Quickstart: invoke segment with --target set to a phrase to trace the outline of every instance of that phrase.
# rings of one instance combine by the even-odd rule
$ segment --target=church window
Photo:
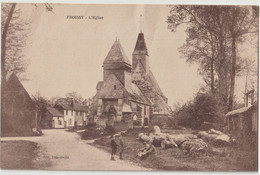
[[[116,90],[116,85],[114,85],[114,90]]]
[[[146,115],[146,106],[144,106],[144,115]]]

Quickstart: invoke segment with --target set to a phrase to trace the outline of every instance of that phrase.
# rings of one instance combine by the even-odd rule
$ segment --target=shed
[[[234,131],[238,133],[245,132],[252,132],[256,133],[257,131],[258,116],[257,103],[253,103],[255,104],[245,107],[239,108],[239,109],[228,112],[225,116],[226,118],[227,130],[231,132],[235,132]]]

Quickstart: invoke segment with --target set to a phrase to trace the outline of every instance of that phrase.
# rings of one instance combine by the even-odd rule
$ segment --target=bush
[[[115,128],[112,126],[106,126],[105,131],[106,133],[110,134],[114,134],[115,132]]]
[[[222,109],[217,100],[213,95],[205,93],[197,93],[197,94],[193,101],[188,102],[178,108],[173,112],[173,116],[174,120],[168,123],[173,123],[170,125],[179,125],[192,128],[193,129],[203,129],[204,125],[204,122],[217,123],[221,121],[221,117],[223,114]]]

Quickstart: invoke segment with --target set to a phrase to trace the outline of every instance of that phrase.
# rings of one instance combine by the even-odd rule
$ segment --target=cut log
[[[190,134],[179,134],[177,135],[170,135],[170,136],[172,139],[178,146],[185,141],[191,139],[195,139],[198,137],[196,135]]]
[[[229,144],[231,139],[230,138],[230,137],[222,132],[212,129],[208,130],[210,131],[200,131],[198,134],[198,136],[204,140],[207,140],[212,142],[217,145],[221,146]]]
[[[169,141],[172,146],[174,147],[178,147],[178,145],[173,141],[172,136],[171,138],[168,134],[166,137]]]
[[[153,140],[153,138],[149,136],[147,136],[147,135],[143,133],[139,133],[138,138],[138,140],[140,140],[145,142],[149,142]]]

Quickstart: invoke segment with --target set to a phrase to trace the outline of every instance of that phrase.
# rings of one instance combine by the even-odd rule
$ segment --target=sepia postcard
[[[1,170],[78,170],[163,171],[194,171],[233,172],[258,171],[258,81],[259,33],[259,5],[191,5],[169,4],[101,4],[35,3],[3,3],[1,8]]]

